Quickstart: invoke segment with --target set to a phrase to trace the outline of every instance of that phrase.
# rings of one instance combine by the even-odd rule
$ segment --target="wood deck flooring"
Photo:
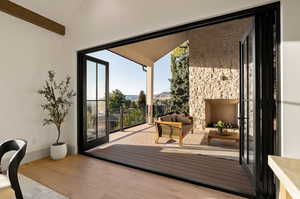
[[[198,148],[192,150],[180,150],[175,142],[174,145],[166,147],[162,147],[162,145],[155,145],[152,138],[149,137],[143,138],[150,133],[142,135],[143,129],[137,133],[133,131],[122,138],[117,138],[110,143],[102,147],[88,151],[93,155],[101,158],[110,160],[132,166],[164,174],[171,176],[175,176],[182,179],[189,180],[199,183],[238,193],[253,195],[254,191],[246,174],[238,161],[219,157],[215,155],[203,155],[203,153],[197,153]],[[210,148],[206,148],[206,150],[213,150]],[[222,151],[219,147],[218,150],[222,153]],[[227,151],[226,147],[223,151]],[[146,130],[150,131],[147,127]],[[190,147],[186,146],[187,149]]]
[[[242,167],[239,165],[237,161],[211,157],[202,155],[198,155],[181,153],[175,153],[161,152],[159,147],[123,145],[115,144],[115,145],[102,149],[95,150],[91,153],[99,157],[111,160],[133,166],[173,176],[192,181],[201,183],[239,193],[253,194],[254,192],[247,176]]]
[[[57,161],[46,159],[38,160],[24,165],[20,168],[20,172],[24,175],[66,196],[71,199],[161,199],[243,199],[241,197],[199,186],[169,178],[147,172],[142,171],[95,159],[80,155],[69,156],[65,159]]]

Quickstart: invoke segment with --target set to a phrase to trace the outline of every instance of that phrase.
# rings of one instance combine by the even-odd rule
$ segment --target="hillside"
[[[157,100],[157,99],[161,100],[170,99],[171,95],[170,97],[170,92],[164,92],[154,95],[154,99]],[[138,95],[126,95],[126,98],[127,100],[136,101],[138,100]]]

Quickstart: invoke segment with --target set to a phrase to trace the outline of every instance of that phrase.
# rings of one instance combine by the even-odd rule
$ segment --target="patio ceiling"
[[[240,40],[248,29],[251,23],[252,18],[246,18],[199,28],[165,36],[161,37],[138,42],[109,49],[110,51],[126,58],[142,65],[151,66],[158,60],[165,55],[170,52],[184,42],[188,40],[190,41],[191,52],[193,53],[195,58],[201,59],[202,66],[208,65],[209,67],[232,68],[239,69],[239,42]]]
[[[126,58],[143,65],[148,66],[153,66],[154,63],[162,57],[187,40],[187,32],[182,32],[184,33],[179,33],[162,37],[143,41],[118,47],[109,49],[111,51]]]

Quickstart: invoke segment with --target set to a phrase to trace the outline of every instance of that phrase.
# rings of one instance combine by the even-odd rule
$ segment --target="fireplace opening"
[[[215,127],[215,124],[219,121],[221,121],[225,123],[225,128],[235,129],[238,128],[238,110],[239,100],[237,99],[206,99],[205,102],[205,117],[206,127]]]

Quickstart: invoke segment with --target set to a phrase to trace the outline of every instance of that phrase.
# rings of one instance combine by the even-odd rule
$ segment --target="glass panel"
[[[89,61],[87,61],[87,93],[87,100],[96,100],[96,63]]]
[[[145,108],[126,108],[128,109],[124,109],[123,118],[123,122],[124,128],[140,124],[145,122]]]
[[[254,170],[255,166],[255,44],[254,31],[251,31],[250,35],[249,36],[249,45],[248,49],[249,55],[249,74],[248,76],[249,80],[248,85],[249,83],[249,97],[248,95],[249,101],[249,114],[248,118],[249,125],[248,123],[249,133],[249,159],[250,169]]]
[[[248,93],[248,72],[248,66],[247,55],[248,57],[247,50],[247,40],[246,40],[243,46],[243,65],[244,75],[243,80],[244,86],[243,84],[244,94],[243,92],[244,97],[243,102],[244,100],[244,119],[244,136],[243,140],[244,144],[243,150],[244,150],[243,154],[245,159],[248,160],[247,154],[248,154],[247,148],[248,150],[248,144],[247,140],[248,136],[248,123],[247,118],[248,114],[248,97],[247,99]]]
[[[105,80],[106,76],[105,71],[105,66],[91,61],[87,61],[87,118],[87,129],[86,141],[88,142],[106,136],[106,109],[105,105],[106,105],[105,101],[100,101],[105,99]]]
[[[96,64],[98,65],[98,81],[97,79],[98,83],[98,100],[105,100],[105,95],[106,81],[105,77],[106,77],[105,65],[100,64]]]
[[[106,105],[105,101],[98,101],[98,138],[100,138],[106,136],[106,115],[105,108],[106,110]]]
[[[109,112],[109,116],[108,120],[109,124],[109,131],[112,132],[120,129],[120,109],[110,109]]]
[[[87,101],[87,114],[86,129],[87,127],[86,132],[87,132],[86,139],[87,142],[96,139],[96,106],[96,102],[94,101]]]
[[[84,113],[86,119],[84,122],[84,146],[87,150],[94,146],[102,144],[108,141],[107,128],[107,120],[106,109],[107,111],[106,102],[106,67],[109,67],[100,63],[104,61],[86,57],[86,102],[85,106],[86,112]]]

